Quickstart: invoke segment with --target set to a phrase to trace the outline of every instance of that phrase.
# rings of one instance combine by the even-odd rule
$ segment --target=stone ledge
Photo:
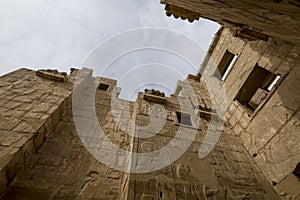
[[[143,99],[150,101],[161,103],[165,103],[166,102],[166,98],[165,97],[161,97],[156,95],[148,94],[144,94]]]
[[[58,73],[56,75],[55,73],[42,70],[38,70],[37,72],[36,70],[36,75],[40,77],[45,78],[51,80],[57,81],[60,82],[65,82],[66,80],[66,76],[63,75]]]
[[[212,116],[218,117],[218,114],[215,113],[202,110],[198,110],[198,116],[200,116],[200,118],[204,118],[205,119],[210,120]]]

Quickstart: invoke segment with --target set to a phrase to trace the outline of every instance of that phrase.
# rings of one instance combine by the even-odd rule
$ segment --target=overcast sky
[[[138,0],[33,0],[0,0],[0,76],[21,67],[25,67],[33,69],[50,68],[55,68],[60,70],[69,72],[69,67],[75,67],[80,68],[91,51],[106,39],[121,32],[136,28],[147,27],[162,27],[177,31],[193,39],[206,51],[214,34],[219,27],[217,24],[206,20],[202,20],[192,23],[171,17],[166,16],[164,10],[164,5],[161,5],[159,0],[148,0],[144,1]],[[148,52],[144,54],[145,62],[150,62],[150,60],[159,53]],[[192,69],[183,67],[184,63],[178,64],[184,73],[188,74]],[[166,54],[161,53],[160,57],[165,56],[164,60],[175,60]],[[114,77],[114,73],[108,73],[108,76],[116,79],[120,79],[120,73]],[[127,65],[131,65],[130,61],[134,55],[130,55],[126,60]],[[199,57],[203,58],[204,53],[199,51]],[[112,71],[116,71],[117,67],[111,67]],[[174,65],[177,63],[171,62],[170,65]],[[140,54],[139,57],[144,58]]]

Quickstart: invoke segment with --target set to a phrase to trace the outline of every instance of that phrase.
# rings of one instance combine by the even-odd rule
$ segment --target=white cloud
[[[218,29],[218,24],[204,20],[190,24],[188,21],[166,17],[164,10],[164,5],[160,4],[159,0],[149,0],[145,1],[135,0],[45,0],[2,0],[0,4],[0,75],[4,74],[21,67],[34,68],[32,69],[45,68],[56,68],[63,71],[69,71],[70,67],[80,67],[87,55],[101,42],[115,34],[134,28],[147,27],[162,27],[169,28],[182,33],[190,37],[199,43],[206,50],[208,47],[214,32]],[[201,53],[200,57],[205,55]]]

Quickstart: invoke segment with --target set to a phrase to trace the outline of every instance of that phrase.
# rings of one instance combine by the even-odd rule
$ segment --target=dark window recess
[[[298,179],[300,182],[300,163],[298,163],[294,171],[293,172],[293,173]]]
[[[269,94],[269,92],[274,86],[279,79],[280,77],[263,68],[256,65],[247,79],[238,93],[235,99],[237,100],[251,111],[254,111],[262,101],[266,99]]]
[[[178,123],[185,125],[192,126],[191,117],[191,115],[189,114],[178,112],[176,112]]]
[[[232,53],[227,50],[226,51],[223,56],[215,72],[215,76],[219,78],[220,79],[222,79],[224,76],[230,65],[233,61],[235,57],[235,54]]]
[[[98,88],[98,89],[102,90],[107,91],[109,87],[109,85],[102,83],[101,82]]]

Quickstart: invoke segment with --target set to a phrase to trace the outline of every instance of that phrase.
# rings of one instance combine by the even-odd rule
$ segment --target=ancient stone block
[[[66,74],[59,73],[57,70],[38,70],[36,73],[37,76],[42,77],[47,79],[61,82],[65,82],[66,80]]]

